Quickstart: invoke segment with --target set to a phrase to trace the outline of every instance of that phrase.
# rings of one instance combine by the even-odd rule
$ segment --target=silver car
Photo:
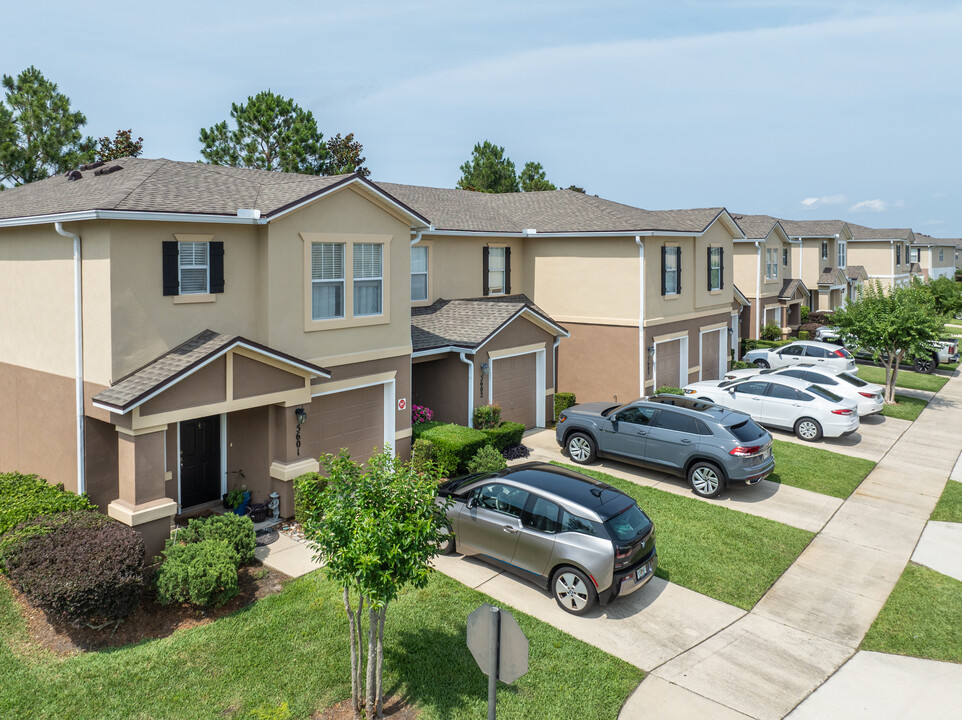
[[[439,486],[439,502],[445,502],[449,532],[439,551],[476,555],[549,589],[562,609],[577,616],[587,613],[599,602],[604,604],[640,589],[651,580],[657,566],[654,525],[630,496],[606,484],[568,470],[544,463],[527,463],[496,473],[474,474],[448,480]]]
[[[855,359],[853,355],[842,346],[819,342],[807,341],[796,341],[782,347],[766,349],[761,348],[747,352],[743,357],[743,361],[752,363],[761,368],[778,368],[803,363],[812,363],[818,366],[832,367],[835,372],[850,371],[856,371]]]

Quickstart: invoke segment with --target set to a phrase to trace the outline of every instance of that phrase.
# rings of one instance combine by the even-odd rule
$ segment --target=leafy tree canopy
[[[96,156],[97,160],[106,162],[124,157],[138,157],[143,151],[143,138],[139,136],[135,142],[132,138],[132,129],[126,130],[118,130],[113,140],[106,136],[100,138]]]
[[[943,319],[936,311],[932,295],[922,283],[915,282],[908,286],[884,289],[877,280],[873,283],[866,283],[859,298],[833,313],[832,323],[839,327],[841,335],[850,337],[863,349],[871,351],[874,359],[886,368],[886,402],[893,402],[899,364],[908,356],[929,354],[934,342],[939,340],[944,331]]]
[[[941,315],[954,315],[962,311],[962,285],[951,278],[945,276],[927,282],[925,286],[932,295],[936,310]]]
[[[541,163],[530,161],[525,164],[519,176],[519,181],[522,192],[526,192],[552,190],[558,189],[554,184],[547,180],[545,172]]]
[[[491,193],[501,193],[520,192],[520,187],[513,162],[503,154],[505,149],[486,140],[475,145],[470,159],[460,166],[462,176],[456,186],[461,189]]]
[[[246,105],[233,103],[230,115],[237,127],[230,129],[226,120],[207,129],[200,129],[201,156],[211,164],[318,175],[327,170],[328,150],[312,113],[303,109],[291,99],[284,98],[268,90],[248,98]]]
[[[88,122],[82,112],[71,112],[69,98],[58,91],[58,86],[45,78],[39,70],[31,66],[15,77],[2,75],[2,85],[6,93],[5,102],[0,102],[0,186],[9,183],[19,185],[39,180],[75,168],[79,165],[93,160],[95,143],[93,137],[84,137],[80,129]]]
[[[354,133],[349,133],[343,137],[339,133],[327,141],[327,147],[329,155],[326,174],[334,175],[339,174],[358,173],[365,177],[370,177],[370,170],[363,165],[367,158],[361,156],[363,149],[362,144],[354,139]]]

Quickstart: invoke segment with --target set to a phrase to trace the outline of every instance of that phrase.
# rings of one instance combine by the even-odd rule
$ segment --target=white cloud
[[[857,212],[867,210],[875,212],[883,212],[887,206],[886,202],[880,199],[875,199],[871,200],[867,200],[859,202],[850,207],[850,211]]]
[[[814,209],[819,207],[844,204],[846,201],[846,196],[838,194],[837,195],[817,197],[808,197],[801,201],[801,204],[807,208],[805,209]]]
[[[928,225],[941,225],[945,224],[945,220],[940,220],[930,219],[932,220],[928,220],[923,224]]]

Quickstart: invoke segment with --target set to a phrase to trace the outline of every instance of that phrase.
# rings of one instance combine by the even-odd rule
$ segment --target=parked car
[[[638,590],[650,581],[657,566],[654,524],[630,496],[606,484],[580,474],[548,464],[532,462],[498,472],[468,475],[443,482],[439,488],[439,501],[450,498],[446,513],[450,532],[440,550],[478,556],[549,589],[560,608],[577,616],[587,613],[598,603],[604,604]]]
[[[884,405],[883,396],[884,386],[867,382],[849,372],[834,373],[831,367],[816,366],[811,363],[801,363],[797,365],[775,369],[740,369],[727,372],[724,376],[724,380],[742,379],[748,377],[770,375],[799,378],[830,389],[836,394],[856,401],[860,418],[881,412]]]
[[[836,368],[838,372],[845,371],[856,371],[854,356],[850,352],[840,345],[811,341],[796,341],[787,345],[777,348],[760,348],[747,352],[742,359],[746,362],[750,362],[761,368],[779,368],[804,362],[829,367]]]
[[[845,399],[824,387],[797,378],[772,375],[729,381],[705,381],[688,384],[683,389],[687,396],[723,405],[747,413],[759,424],[792,430],[801,440],[816,441],[823,436],[838,437],[856,431],[859,425],[857,406],[854,400]]]
[[[949,337],[936,342],[927,354],[919,355],[907,358],[915,371],[926,374],[933,372],[939,364],[960,362],[959,340],[955,338]],[[832,326],[821,326],[815,330],[815,340],[832,343],[842,342],[846,345],[853,345],[852,341],[841,338],[839,328]],[[853,351],[855,356],[861,358],[870,358],[874,356],[871,350],[859,348]]]
[[[574,462],[584,464],[592,462],[600,455],[643,465],[686,478],[694,493],[703,497],[715,497],[727,487],[754,485],[769,475],[775,467],[772,452],[772,436],[745,414],[709,403],[692,401],[677,395],[660,395],[618,406],[607,403],[586,403],[563,410],[556,425],[556,440]]]

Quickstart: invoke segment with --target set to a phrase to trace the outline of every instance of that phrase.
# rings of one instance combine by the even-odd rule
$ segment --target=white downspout
[[[648,360],[648,356],[645,343],[645,332],[644,328],[645,314],[645,268],[644,245],[640,235],[635,235],[635,241],[639,249],[639,380],[640,386],[639,393],[639,397],[645,397],[646,379],[646,364]]]
[[[757,251],[757,266],[756,287],[754,308],[755,312],[755,339],[760,339],[760,298],[761,276],[761,249],[760,242],[756,240],[755,244]]]
[[[553,384],[555,395],[558,391],[557,382],[558,384],[558,376],[557,369],[558,359],[557,348],[559,347],[562,337],[558,335],[553,342],[552,353],[553,377]],[[557,418],[553,409],[553,418],[556,422]]]
[[[467,360],[465,352],[460,352],[459,355],[461,361],[468,365],[468,383],[469,387],[468,392],[468,418],[467,425],[469,428],[473,428],[473,398],[474,376],[474,364],[472,360]]]
[[[894,241],[890,240],[890,251],[891,273],[890,275],[891,279],[891,287],[894,288],[895,284],[895,254]]]
[[[85,493],[84,456],[85,452],[84,435],[84,392],[82,298],[81,244],[79,235],[64,230],[61,222],[55,222],[55,231],[61,236],[73,239],[74,278],[75,340],[75,357],[76,435],[77,459],[77,494]]]
[[[415,235],[410,244],[411,248],[412,247],[421,241],[424,229],[420,230],[416,231]]]

